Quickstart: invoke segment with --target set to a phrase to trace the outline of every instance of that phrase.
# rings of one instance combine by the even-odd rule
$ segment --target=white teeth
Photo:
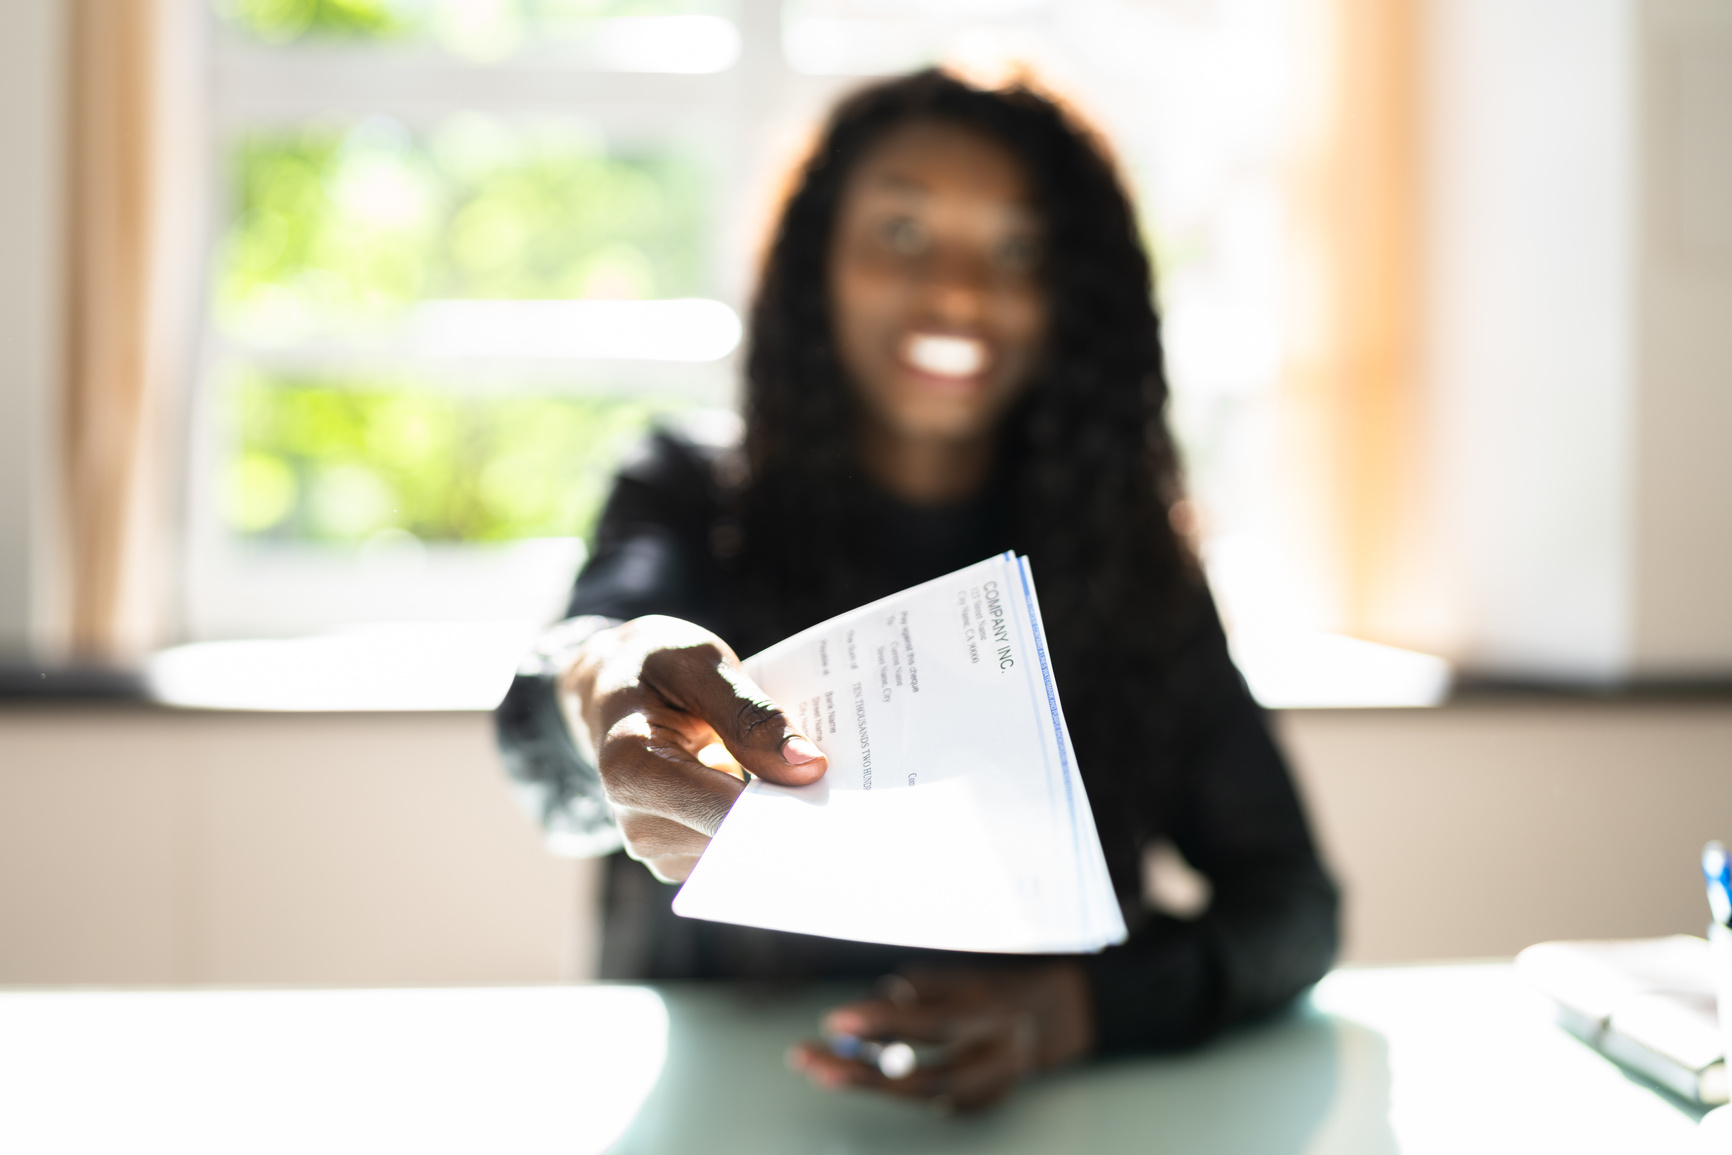
[[[917,334],[909,337],[905,342],[904,355],[911,367],[932,375],[961,378],[975,376],[984,370],[988,360],[985,344],[979,340],[963,337]]]

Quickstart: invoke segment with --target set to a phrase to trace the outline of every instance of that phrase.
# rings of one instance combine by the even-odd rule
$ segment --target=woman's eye
[[[918,221],[905,217],[898,217],[887,221],[882,227],[882,238],[887,248],[900,256],[915,257],[922,255],[929,246],[929,236],[924,226]]]
[[[1035,270],[1040,260],[1040,248],[1035,238],[1019,236],[1006,238],[997,245],[995,254],[996,262],[1001,269],[1015,273],[1028,273]]]

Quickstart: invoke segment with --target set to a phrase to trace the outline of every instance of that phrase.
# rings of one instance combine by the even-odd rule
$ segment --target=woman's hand
[[[779,785],[803,785],[819,779],[828,767],[822,752],[792,727],[783,711],[744,674],[734,651],[712,633],[687,621],[649,615],[595,634],[560,681],[560,699],[577,742],[590,745],[629,855],[645,863],[663,882],[683,882],[744,786],[740,767]]]
[[[822,1087],[860,1087],[928,1101],[943,1109],[975,1110],[999,1101],[1027,1076],[1082,1058],[1093,1048],[1092,1009],[1086,976],[1074,963],[1053,963],[1017,969],[916,971],[888,978],[881,985],[885,997],[842,1006],[826,1014],[821,1026],[825,1034],[939,1045],[948,1050],[948,1062],[894,1080],[866,1063],[837,1056],[822,1040],[798,1044],[789,1053],[789,1065]]]

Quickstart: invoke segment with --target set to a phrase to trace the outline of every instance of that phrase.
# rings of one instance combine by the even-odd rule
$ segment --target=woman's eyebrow
[[[863,191],[876,195],[882,195],[905,200],[929,200],[933,194],[931,186],[915,177],[891,171],[873,174]],[[1019,201],[1005,204],[995,209],[994,214],[1002,223],[1011,227],[1038,232],[1044,229],[1043,217],[1033,204]]]

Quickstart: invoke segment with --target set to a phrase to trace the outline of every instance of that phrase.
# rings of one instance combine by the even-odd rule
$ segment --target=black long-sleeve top
[[[1127,943],[1078,959],[1089,976],[1101,1051],[1174,1047],[1201,1041],[1225,1026],[1280,1008],[1323,975],[1337,945],[1337,890],[1319,860],[1287,767],[1231,658],[1211,599],[1200,588],[1187,615],[1169,676],[1150,685],[1150,693],[1178,695],[1159,764],[1168,778],[1158,791],[1139,789],[1135,776],[1155,772],[1135,765],[1083,770],[1109,867],[1131,934]],[[735,644],[739,607],[731,605],[722,557],[728,550],[715,448],[662,432],[622,468],[598,526],[596,550],[577,580],[568,612],[623,620],[656,612],[693,621]],[[1003,956],[946,955],[683,919],[671,913],[673,891],[621,853],[606,865],[603,977],[645,980],[875,977],[911,962],[940,960],[1004,966]],[[611,822],[595,771],[576,756],[553,696],[554,666],[528,663],[499,709],[499,735],[507,767],[551,829],[575,831],[593,847],[607,848]],[[865,591],[862,602],[962,567],[1006,549],[1007,511],[989,495],[964,506],[937,510],[910,507],[880,493],[868,506],[883,540],[897,541],[896,560],[876,578],[885,588]],[[1211,884],[1212,900],[1200,917],[1185,919],[1152,913],[1143,900],[1141,863],[1150,842],[1165,837]],[[1132,776],[1127,781],[1102,781],[1106,773]]]

